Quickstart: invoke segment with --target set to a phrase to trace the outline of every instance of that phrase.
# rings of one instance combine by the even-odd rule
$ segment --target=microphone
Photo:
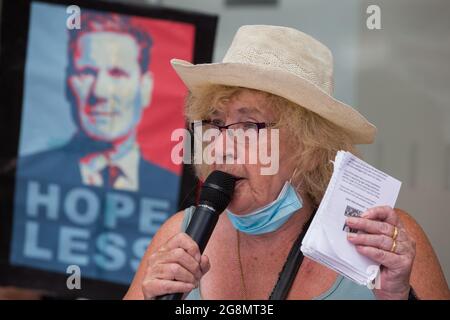
[[[236,178],[228,173],[216,170],[209,175],[202,186],[200,193],[200,200],[193,214],[190,222],[185,232],[198,244],[201,254],[203,252],[218,220],[219,216],[225,209],[231,201],[235,186]],[[181,300],[183,293],[176,293],[172,294],[168,294],[156,297],[157,300]]]

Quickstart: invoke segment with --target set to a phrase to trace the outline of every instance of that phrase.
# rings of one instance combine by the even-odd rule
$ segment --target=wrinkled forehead
[[[243,88],[231,97],[224,97],[218,100],[212,107],[211,114],[218,116],[243,116],[256,117],[259,119],[271,119],[275,116],[275,112],[271,105],[271,102],[266,93],[256,91]]]
[[[139,47],[137,42],[132,35],[124,33],[114,32],[89,32],[82,35],[77,42],[77,48],[75,58],[76,67],[91,66],[103,67],[110,66],[119,67],[127,69],[130,69],[139,67]]]

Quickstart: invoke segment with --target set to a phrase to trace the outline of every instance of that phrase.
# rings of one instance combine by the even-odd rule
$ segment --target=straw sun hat
[[[376,132],[376,127],[365,119],[360,113],[348,105],[333,98],[333,58],[329,49],[324,45],[310,36],[297,30],[285,27],[262,25],[250,25],[239,28],[222,62],[216,63],[194,65],[189,62],[177,59],[171,59],[172,66],[193,95],[202,87],[213,84],[217,84],[250,88],[268,92],[285,98],[316,113],[324,118],[341,127],[349,134],[355,144],[373,143]]]

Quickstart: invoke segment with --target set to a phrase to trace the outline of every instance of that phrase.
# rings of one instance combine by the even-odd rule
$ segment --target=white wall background
[[[446,0],[402,0],[384,1],[365,1],[367,5],[374,2],[380,6],[382,14],[382,29],[375,31],[361,29],[359,44],[360,50],[358,68],[357,102],[363,114],[376,124],[379,130],[376,144],[364,148],[366,158],[378,167],[401,179],[403,184],[397,206],[409,212],[420,224],[426,232],[438,254],[448,282],[450,281],[450,208],[447,203],[450,198],[450,21],[450,2]]]
[[[362,147],[365,160],[401,180],[403,184],[397,206],[409,212],[421,225],[429,237],[438,255],[447,278],[450,284],[450,211],[447,201],[450,197],[450,2],[446,0],[383,0],[379,1],[355,0],[279,0],[277,6],[226,7],[226,0],[147,0],[148,3],[157,3],[169,7],[219,14],[219,21],[213,62],[221,60],[237,29],[243,24],[269,24],[289,26],[302,30],[326,44],[333,51],[335,64],[335,96],[359,110],[379,128],[376,144]],[[380,5],[382,30],[368,30],[366,26],[366,7],[371,4]]]

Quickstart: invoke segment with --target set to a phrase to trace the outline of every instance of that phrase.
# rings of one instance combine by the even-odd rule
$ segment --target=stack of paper
[[[334,163],[334,170],[329,184],[313,220],[303,240],[301,248],[304,255],[334,270],[361,285],[366,285],[375,279],[379,271],[379,264],[365,257],[356,251],[355,246],[347,240],[347,232],[355,232],[345,225],[346,218],[350,216],[359,216],[368,209],[376,206],[387,205],[394,207],[400,188],[401,182],[378,170],[348,152],[338,151]]]

